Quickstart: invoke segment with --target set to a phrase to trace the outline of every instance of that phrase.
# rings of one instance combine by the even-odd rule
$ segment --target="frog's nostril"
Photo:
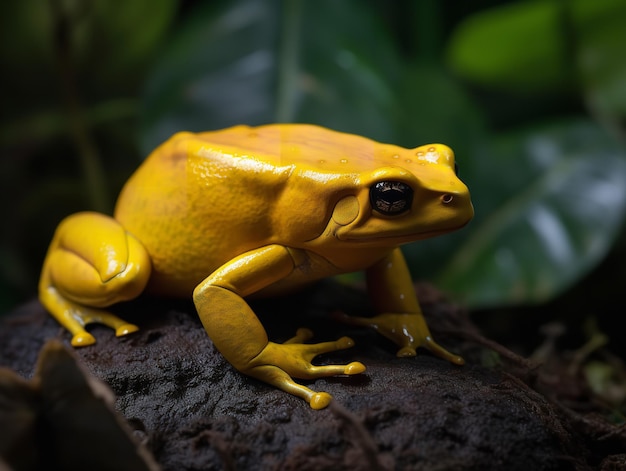
[[[441,199],[442,203],[447,204],[451,203],[454,199],[454,196],[450,194],[444,194]]]

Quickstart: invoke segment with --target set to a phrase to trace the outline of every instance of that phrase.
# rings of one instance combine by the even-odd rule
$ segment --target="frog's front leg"
[[[369,268],[366,273],[368,291],[379,314],[370,318],[346,316],[341,317],[344,322],[354,325],[368,326],[373,328],[400,347],[397,353],[398,357],[408,357],[416,355],[416,349],[420,347],[426,348],[434,354],[455,364],[460,365],[464,364],[463,358],[448,351],[436,342],[433,338],[421,311],[406,262],[400,249],[396,248],[387,256]]]
[[[289,275],[295,268],[294,259],[289,249],[279,245],[270,245],[246,253],[225,264],[197,286],[194,292],[194,301],[201,320],[214,345],[237,370],[306,400],[313,409],[325,408],[331,400],[331,396],[324,392],[316,392],[295,382],[292,378],[306,379],[345,374],[351,375],[363,372],[365,368],[361,363],[355,362],[345,365],[314,366],[311,362],[316,355],[350,347],[354,343],[346,336],[335,341],[316,344],[304,344],[311,334],[307,329],[300,330],[294,338],[282,344],[270,342],[265,330],[255,314],[243,298]]]
[[[115,329],[117,337],[139,330],[136,326],[125,321],[101,308],[136,297],[143,291],[151,272],[151,263],[145,248],[114,219],[98,213],[85,212],[72,215],[63,220],[57,228],[44,262],[39,284],[39,299],[58,322],[73,334],[71,344],[76,347],[95,343],[95,338],[84,328],[91,323],[101,323]]]

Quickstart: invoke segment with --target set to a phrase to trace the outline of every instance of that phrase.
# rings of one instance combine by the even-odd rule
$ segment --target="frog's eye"
[[[413,191],[410,186],[404,183],[395,181],[383,181],[375,184],[370,190],[370,201],[373,209],[384,215],[396,215],[404,213],[410,209],[413,197]]]

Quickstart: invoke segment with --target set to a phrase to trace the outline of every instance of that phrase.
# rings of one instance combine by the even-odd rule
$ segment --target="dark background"
[[[35,296],[38,272],[54,227],[65,215],[84,209],[112,212],[115,196],[128,176],[154,146],[177,130],[209,130],[240,123],[255,124],[277,121],[312,122],[409,147],[438,140],[453,146],[476,205],[476,220],[459,234],[406,248],[415,278],[432,282],[470,309],[473,319],[493,337],[528,355],[542,342],[541,325],[556,321],[568,328],[562,348],[577,349],[600,331],[608,334],[610,350],[625,353],[619,338],[626,259],[624,224],[626,184],[624,136],[626,65],[621,56],[626,39],[622,26],[626,11],[619,1],[379,1],[136,1],[125,7],[101,1],[12,0],[0,5],[1,120],[0,125],[0,202],[3,217],[0,244],[0,306],[4,312]],[[544,236],[553,229],[528,225],[538,208],[552,214],[559,228],[576,243],[556,262]],[[612,187],[591,213],[580,212],[592,191],[610,180]],[[531,144],[539,138],[553,150],[553,163],[539,163]],[[516,262],[505,267],[494,262],[505,252]],[[561,186],[540,185],[554,173]],[[562,175],[555,168],[582,168]]]

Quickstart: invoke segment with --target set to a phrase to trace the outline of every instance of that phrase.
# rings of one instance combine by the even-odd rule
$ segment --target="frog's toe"
[[[139,329],[139,327],[133,324],[124,324],[116,328],[116,336],[120,337],[131,333],[137,332]]]
[[[298,328],[294,337],[293,337],[282,343],[289,344],[303,343],[309,340],[313,337],[313,333],[310,329],[306,328]]]
[[[415,357],[416,355],[416,349],[409,346],[405,346],[398,350],[396,354],[397,357],[402,358]]]
[[[315,410],[319,410],[325,408],[329,405],[332,400],[332,396],[325,392],[319,392],[313,394],[310,398],[309,403],[310,407]]]
[[[345,365],[345,366],[343,374],[350,375],[360,374],[366,371],[366,366],[363,364],[359,362],[352,362],[347,365]]]
[[[346,365],[336,364],[338,365],[325,365],[321,366],[309,365],[305,367],[303,366],[298,369],[293,371],[293,376],[303,379],[310,379],[340,375],[351,375],[360,374],[366,371],[366,366],[359,362],[352,362]]]
[[[460,366],[465,364],[465,361],[463,357],[457,355],[453,355],[453,357],[449,360],[453,363]]]
[[[456,365],[461,366],[465,364],[465,362],[464,358],[458,355],[456,355],[446,351],[446,355],[441,357]]]
[[[303,354],[307,355],[311,358],[320,354],[328,353],[353,347],[355,343],[351,338],[347,337],[342,337],[334,341],[324,342],[313,344],[302,344],[302,347],[301,347]]]
[[[345,349],[353,347],[356,343],[349,337],[342,337],[336,341],[335,345],[337,349]]]
[[[324,392],[316,392],[303,385],[296,383],[290,375],[280,368],[273,365],[261,365],[247,371],[249,375],[274,386],[286,392],[303,399],[309,404],[311,408],[317,410],[322,409],[328,406],[332,400],[332,396],[328,393]]]
[[[349,325],[361,326],[366,327],[372,327],[373,325],[372,319],[364,317],[351,316],[341,311],[335,311],[331,313],[332,318],[339,322]]]
[[[92,345],[96,343],[95,337],[89,333],[85,331],[78,333],[74,335],[71,341],[71,345],[74,347],[80,347]]]
[[[463,365],[466,361],[460,356],[452,353],[447,350],[433,340],[429,335],[424,341],[423,346],[435,355],[452,363],[458,365]]]

